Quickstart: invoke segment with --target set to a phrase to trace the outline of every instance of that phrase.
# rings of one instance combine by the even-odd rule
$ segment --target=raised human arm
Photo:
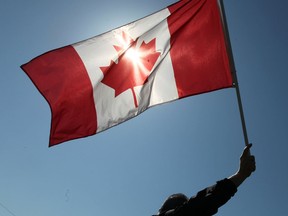
[[[198,192],[195,196],[191,197],[188,201],[181,204],[176,203],[172,201],[168,198],[164,204],[169,202],[169,206],[162,213],[161,208],[157,216],[169,216],[192,215],[213,215],[218,212],[218,208],[225,204],[237,191],[237,187],[243,183],[251,174],[251,173],[255,171],[256,167],[255,161],[255,157],[250,154],[250,149],[252,145],[250,144],[244,149],[240,159],[240,163],[238,171],[233,175],[218,182],[214,185],[206,188]]]

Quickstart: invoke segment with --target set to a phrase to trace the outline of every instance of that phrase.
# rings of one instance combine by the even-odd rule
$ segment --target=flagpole
[[[218,2],[222,18],[222,22],[226,39],[226,44],[228,49],[228,53],[230,58],[230,65],[233,76],[234,88],[235,86],[237,98],[241,121],[245,144],[247,147],[249,144],[249,142],[247,130],[245,120],[243,107],[241,98],[239,85],[236,71],[235,66],[235,65],[230,38],[228,28],[223,0],[218,0]]]

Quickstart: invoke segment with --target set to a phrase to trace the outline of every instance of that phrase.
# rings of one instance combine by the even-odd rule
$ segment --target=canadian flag
[[[233,86],[232,77],[219,5],[217,0],[182,0],[156,13],[111,31],[81,42],[50,51],[35,58],[29,62],[21,66],[50,105],[52,117],[49,147],[73,139],[89,136],[100,132],[136,116],[150,107],[159,104],[193,95],[212,91]]]

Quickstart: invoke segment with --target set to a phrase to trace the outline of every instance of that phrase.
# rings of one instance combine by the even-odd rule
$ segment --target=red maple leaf
[[[144,85],[147,81],[152,69],[158,58],[161,52],[156,52],[156,38],[155,38],[146,44],[144,40],[138,48],[137,43],[138,39],[135,41],[131,38],[124,32],[122,32],[122,39],[126,44],[122,46],[114,46],[114,47],[118,53],[118,63],[111,60],[110,65],[104,67],[100,67],[104,75],[102,83],[114,89],[115,91],[115,98],[119,95],[129,89],[131,89],[133,94],[134,99],[135,107],[138,107],[136,96],[134,91],[134,87]]]

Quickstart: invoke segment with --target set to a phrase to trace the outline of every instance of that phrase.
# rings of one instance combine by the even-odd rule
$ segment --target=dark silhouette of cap
[[[187,196],[181,193],[177,193],[179,194],[174,194],[168,197],[166,201],[164,202],[162,206],[159,210],[158,215],[160,215],[170,210],[176,209],[178,207],[182,205],[186,202],[188,201],[188,200]]]

